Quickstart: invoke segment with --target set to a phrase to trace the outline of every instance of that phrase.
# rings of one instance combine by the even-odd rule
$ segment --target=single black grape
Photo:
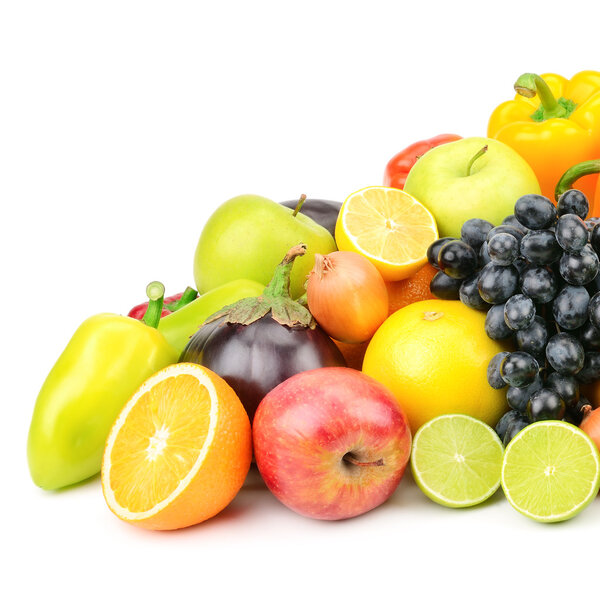
[[[527,406],[527,415],[531,422],[546,420],[559,420],[563,418],[566,410],[565,404],[563,400],[557,392],[549,388],[543,388],[533,393]]]
[[[551,372],[546,379],[546,387],[552,389],[560,395],[567,407],[576,405],[579,400],[579,383],[573,376],[563,375],[557,372]]]
[[[579,252],[588,242],[588,230],[583,220],[575,214],[565,214],[558,219],[555,231],[555,237],[560,246],[567,252]]]
[[[561,374],[568,375],[574,375],[580,371],[584,363],[585,355],[583,347],[579,341],[573,336],[567,333],[561,332],[551,337],[546,346],[546,356],[550,364],[554,370]]]
[[[522,271],[520,281],[521,291],[535,302],[544,304],[553,300],[558,292],[558,282],[552,270],[547,267],[530,265]]]
[[[515,333],[506,325],[504,318],[504,304],[498,304],[490,307],[490,308],[486,315],[485,326],[485,331],[489,338],[496,340],[501,340],[509,338]]]
[[[495,389],[500,389],[506,387],[506,382],[502,378],[500,374],[500,366],[505,357],[511,353],[504,351],[503,352],[497,353],[490,361],[487,368],[487,379],[490,386]]]
[[[560,196],[557,202],[557,213],[560,217],[565,214],[573,214],[585,220],[589,211],[589,203],[585,194],[579,190],[573,189],[569,189]]]
[[[500,367],[500,373],[503,380],[511,387],[524,387],[530,385],[534,380],[539,371],[539,365],[536,359],[529,354],[521,351],[512,352],[502,360]]]
[[[583,367],[576,375],[576,379],[583,384],[588,384],[600,378],[600,352],[595,352],[591,351],[585,353],[585,357]]]
[[[600,254],[600,222],[594,224],[590,236],[590,242],[592,247],[597,254]]]
[[[591,321],[587,320],[578,332],[578,337],[582,344],[585,350],[600,350],[600,329],[596,328]]]
[[[473,218],[464,222],[461,228],[461,240],[468,244],[476,251],[478,251],[482,244],[486,241],[488,232],[494,227],[492,223],[483,219],[477,218]]]
[[[537,230],[545,229],[552,226],[556,219],[557,214],[555,206],[548,199],[543,196],[535,194],[528,194],[521,197],[516,201],[514,211],[515,216],[522,225],[530,229]]]
[[[497,434],[501,440],[503,439],[507,429],[510,424],[516,419],[523,418],[522,414],[515,410],[511,410],[504,413],[497,423],[494,428]]]
[[[488,253],[493,263],[505,266],[510,265],[518,258],[520,247],[518,240],[513,235],[506,233],[498,233],[491,238],[488,242]]]
[[[459,298],[461,302],[470,308],[478,310],[486,310],[490,305],[482,299],[479,293],[478,286],[478,281],[479,275],[476,273],[462,282],[459,291]]]
[[[435,274],[430,283],[430,292],[440,299],[449,300],[459,300],[459,291],[462,281],[450,277],[440,270],[439,272]]]
[[[520,242],[524,236],[523,230],[509,225],[499,225],[490,230],[487,235],[486,241],[489,242],[493,236],[499,233],[507,233],[513,236]]]
[[[513,419],[507,426],[505,434],[503,438],[503,443],[506,447],[510,441],[522,430],[530,424],[530,421],[528,417],[522,415],[517,418]]]
[[[522,238],[520,246],[520,252],[529,262],[535,265],[550,265],[561,257],[563,252],[556,239],[554,232],[546,229],[542,230],[531,231]]]
[[[478,283],[478,287],[481,297],[487,302],[491,304],[497,304],[506,302],[518,289],[519,278],[519,274],[516,268],[512,265],[504,266],[489,263],[480,271]]]
[[[595,294],[600,291],[600,272],[599,270],[599,274],[590,282],[585,286],[592,297]]]
[[[600,269],[600,262],[596,253],[590,245],[586,245],[578,254],[568,253],[564,253],[560,260],[559,267],[561,276],[567,283],[578,286],[587,284],[593,281],[598,274]]]
[[[513,227],[518,230],[524,235],[530,230],[519,223],[514,214],[513,214],[504,218],[501,225],[507,225]]]
[[[552,304],[552,310],[554,318],[560,328],[568,330],[574,330],[582,326],[588,318],[588,308],[590,301],[589,293],[585,287],[567,285],[558,293]]]
[[[589,319],[593,326],[600,330],[600,291],[592,296],[589,302],[588,309],[588,313]]]
[[[567,407],[568,414],[570,414],[571,418],[571,422],[576,425],[580,425],[584,415],[584,411],[585,407],[592,408],[591,402],[585,397],[581,396],[578,402],[572,407]]]
[[[471,246],[460,240],[457,240],[448,242],[441,247],[437,259],[437,263],[440,269],[447,275],[455,279],[464,279],[472,274],[476,269],[478,265],[476,252]]]
[[[599,223],[600,223],[600,217],[590,217],[584,221],[588,230],[589,233],[591,234],[595,226]]]
[[[545,349],[548,339],[548,332],[546,322],[541,316],[535,316],[534,320],[528,328],[517,331],[516,335],[516,339],[519,350],[529,353],[540,363],[545,361]]]
[[[522,413],[526,413],[527,405],[532,395],[543,387],[543,381],[539,374],[538,374],[530,385],[521,388],[513,387],[509,387],[506,394],[508,405],[513,409],[517,410]]]
[[[533,301],[528,297],[522,294],[515,294],[507,300],[505,304],[504,315],[505,321],[509,328],[515,331],[526,329],[532,324],[536,314],[536,309]]]
[[[518,270],[519,274],[522,274],[527,267],[529,267],[529,263],[528,262],[525,258],[519,255],[512,264]]]
[[[478,257],[478,264],[480,268],[484,267],[487,264],[491,262],[491,258],[489,254],[488,245],[487,241],[481,245],[479,250]]]
[[[443,237],[435,241],[428,247],[427,252],[427,258],[430,264],[437,268],[439,268],[437,261],[438,255],[441,248],[445,243],[456,240],[456,238],[450,237]]]

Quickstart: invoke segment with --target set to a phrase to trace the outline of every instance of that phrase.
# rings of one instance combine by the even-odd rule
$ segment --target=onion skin
[[[600,407],[592,410],[590,406],[585,406],[583,409],[583,418],[579,428],[589,436],[600,451]]]
[[[365,258],[357,253],[346,251],[338,251],[325,255],[315,254],[315,265],[307,279],[307,298],[309,310],[322,328],[334,339],[347,343],[361,343],[370,339],[388,315],[388,292],[384,281],[377,269]]]

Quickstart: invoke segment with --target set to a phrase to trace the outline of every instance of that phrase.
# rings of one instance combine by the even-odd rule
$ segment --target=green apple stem
[[[475,161],[476,161],[487,152],[488,148],[488,145],[486,145],[478,151],[471,159],[467,167],[467,171],[466,175],[467,177],[471,175],[471,170]]]
[[[514,89],[518,94],[528,98],[531,98],[537,95],[540,100],[540,107],[530,116],[534,121],[538,122],[553,118],[568,118],[575,108],[575,102],[562,98],[556,99],[547,83],[538,75],[534,73],[525,73],[518,78],[514,85]]]
[[[380,466],[384,466],[383,458],[381,458],[376,461],[365,462],[359,461],[350,453],[347,453],[343,458],[343,460],[352,464],[353,465],[361,467]]]
[[[580,162],[579,163],[568,169],[561,177],[555,189],[555,199],[557,200],[564,192],[573,187],[576,180],[586,175],[600,173],[600,159]]]
[[[304,203],[307,198],[305,194],[302,194],[300,197],[298,202],[293,212],[293,217],[297,217],[296,216],[301,209]]]

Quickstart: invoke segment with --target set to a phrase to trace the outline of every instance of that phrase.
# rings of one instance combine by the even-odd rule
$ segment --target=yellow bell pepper
[[[514,85],[517,94],[515,98],[498,106],[491,115],[488,126],[488,136],[505,143],[518,152],[532,167],[540,183],[542,195],[554,200],[554,189],[563,173],[574,164],[600,157],[600,71],[581,71],[569,80],[559,75],[551,74],[538,75],[530,73],[523,74]],[[592,199],[598,175],[587,175],[578,182],[577,187]]]

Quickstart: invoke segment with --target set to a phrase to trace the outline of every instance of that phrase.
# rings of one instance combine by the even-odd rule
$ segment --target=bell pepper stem
[[[175,312],[188,304],[194,300],[198,297],[198,292],[194,289],[188,286],[183,293],[180,299],[170,304],[165,305],[171,312]]]
[[[292,216],[295,217],[301,209],[304,203],[307,198],[305,194],[302,194],[293,212]]]
[[[567,116],[567,109],[559,103],[553,94],[548,85],[539,75],[532,73],[525,73],[519,77],[514,85],[514,89],[518,94],[528,98],[532,98],[537,94],[543,109],[544,119],[557,118],[561,118]]]
[[[596,159],[579,163],[568,169],[562,176],[558,182],[555,189],[555,197],[556,201],[565,191],[572,188],[576,180],[586,175],[600,173],[600,159]]]
[[[471,170],[473,166],[474,163],[482,156],[486,153],[488,149],[488,145],[486,145],[478,151],[471,159],[467,166],[467,171],[466,175],[467,177],[471,175]]]
[[[153,282],[149,283],[146,289],[146,293],[149,300],[148,308],[147,309],[142,320],[148,327],[157,328],[160,321],[163,306],[165,289],[163,283],[154,280]]]

